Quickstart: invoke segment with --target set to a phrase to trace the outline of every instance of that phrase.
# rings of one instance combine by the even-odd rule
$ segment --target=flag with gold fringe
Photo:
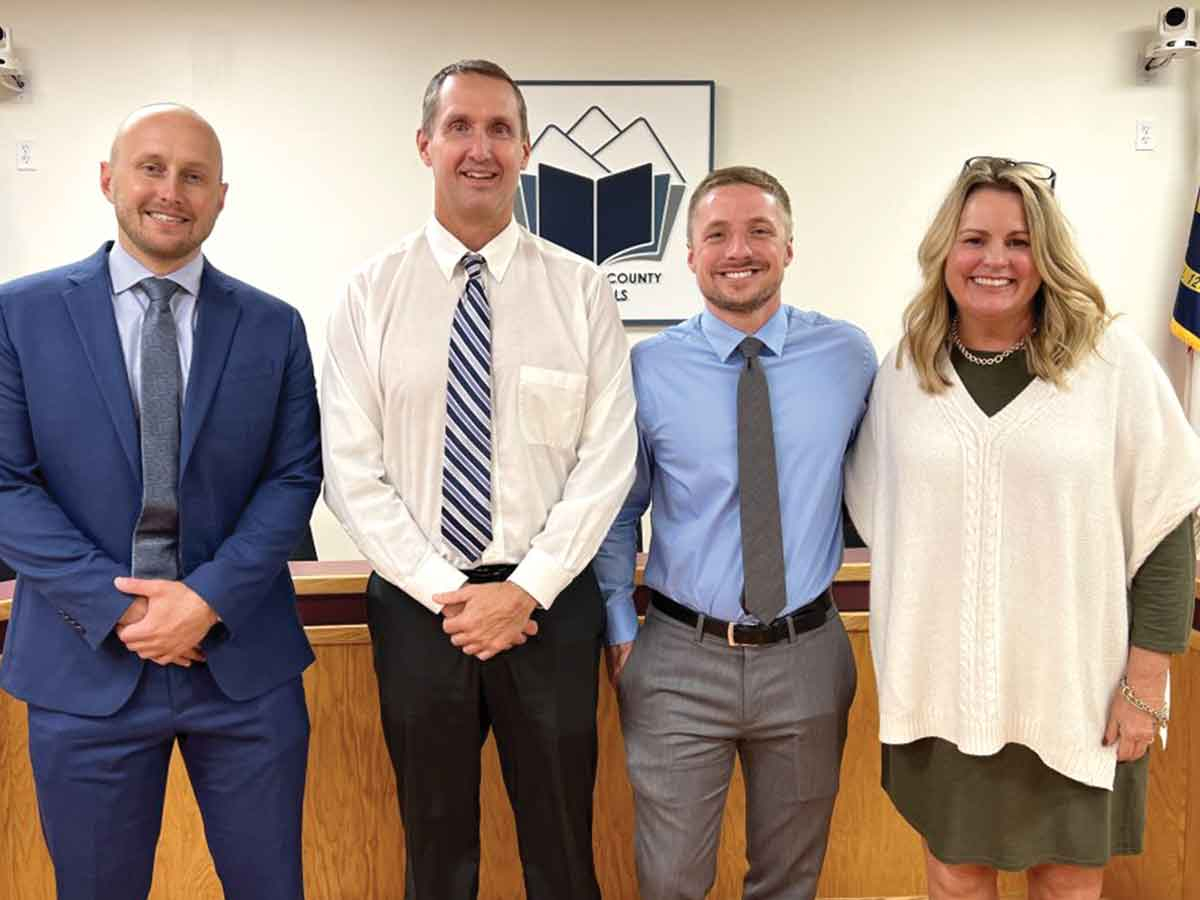
[[[1198,194],[1189,237],[1188,245],[1170,325],[1171,332],[1188,346],[1188,375],[1184,386],[1183,407],[1193,428],[1200,434],[1200,366],[1197,361],[1197,354],[1200,349],[1200,194]],[[1193,517],[1193,541],[1200,552],[1200,517]],[[1196,604],[1193,625],[1200,632],[1200,604]],[[1166,738],[1163,731],[1164,748]]]
[[[1200,434],[1200,365],[1197,360],[1197,354],[1200,350],[1200,195],[1198,195],[1189,237],[1188,245],[1170,325],[1170,331],[1188,347],[1188,372],[1183,391],[1183,404],[1189,420],[1196,431]],[[1200,529],[1200,518],[1196,524]]]
[[[1198,195],[1185,259],[1179,285],[1170,327],[1173,334],[1187,345],[1193,351],[1200,350],[1200,195]]]

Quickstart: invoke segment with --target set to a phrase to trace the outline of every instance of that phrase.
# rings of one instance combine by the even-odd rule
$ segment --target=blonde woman
[[[1141,852],[1149,746],[1165,721],[1168,656],[1187,647],[1195,566],[1190,514],[1200,506],[1200,447],[1166,378],[1143,344],[1114,320],[1080,258],[1053,193],[1055,173],[1044,165],[985,157],[968,160],[919,247],[924,287],[904,312],[904,337],[882,365],[847,473],[847,500],[854,521],[872,551],[871,636],[880,700],[884,787],[900,812],[924,838],[930,898],[996,898],[996,870],[1026,870],[1033,900],[1099,898],[1104,865],[1111,855]]]

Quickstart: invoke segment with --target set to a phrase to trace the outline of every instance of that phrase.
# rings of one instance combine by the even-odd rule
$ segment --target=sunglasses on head
[[[962,171],[965,172],[973,168],[986,168],[992,170],[1014,167],[1019,167],[1035,179],[1047,182],[1050,190],[1054,191],[1056,180],[1056,172],[1049,166],[1041,163],[1029,161],[1018,161],[1007,158],[988,156],[974,156],[964,162]]]

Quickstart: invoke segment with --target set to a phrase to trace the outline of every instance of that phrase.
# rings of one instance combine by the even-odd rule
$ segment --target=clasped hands
[[[467,584],[455,591],[434,595],[433,600],[443,606],[443,631],[450,636],[450,642],[467,654],[485,661],[506,650],[525,643],[528,638],[537,634],[539,625],[529,617],[538,605],[533,597],[513,581],[502,581],[490,583]]]
[[[113,581],[117,589],[135,598],[118,621],[115,630],[117,636],[132,653],[161,665],[173,664],[188,667],[195,662],[205,662],[205,656],[199,645],[211,627],[220,620],[215,611],[194,591],[181,581],[119,577]]]

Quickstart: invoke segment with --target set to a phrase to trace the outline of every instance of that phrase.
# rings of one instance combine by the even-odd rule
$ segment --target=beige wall
[[[493,56],[519,78],[703,78],[717,81],[716,162],[754,162],[775,172],[791,190],[797,210],[796,256],[785,287],[785,299],[861,323],[883,353],[897,338],[899,310],[916,284],[915,245],[962,159],[983,152],[1049,162],[1060,172],[1058,191],[1098,281],[1182,387],[1185,360],[1166,330],[1197,186],[1195,103],[1199,61],[1175,62],[1151,84],[1137,83],[1135,58],[1160,5],[1152,0],[1011,0],[1002,4],[940,0],[769,0],[753,4],[667,0],[581,4],[533,0],[439,3],[281,3],[42,0],[0,8],[0,22],[12,28],[33,82],[30,103],[0,98],[0,281],[85,256],[113,232],[111,211],[97,189],[97,170],[118,119],[137,105],[163,98],[192,104],[211,119],[224,139],[230,192],[226,209],[206,250],[216,265],[287,299],[303,311],[319,366],[328,311],[346,270],[421,223],[430,207],[431,184],[412,147],[420,94],[430,74],[446,61],[468,55]],[[318,507],[316,539],[325,558],[354,556],[353,547],[323,507]],[[1157,121],[1159,150],[1134,153],[1134,122],[1141,117]],[[16,139],[35,140],[39,172],[16,173],[13,160]]]

